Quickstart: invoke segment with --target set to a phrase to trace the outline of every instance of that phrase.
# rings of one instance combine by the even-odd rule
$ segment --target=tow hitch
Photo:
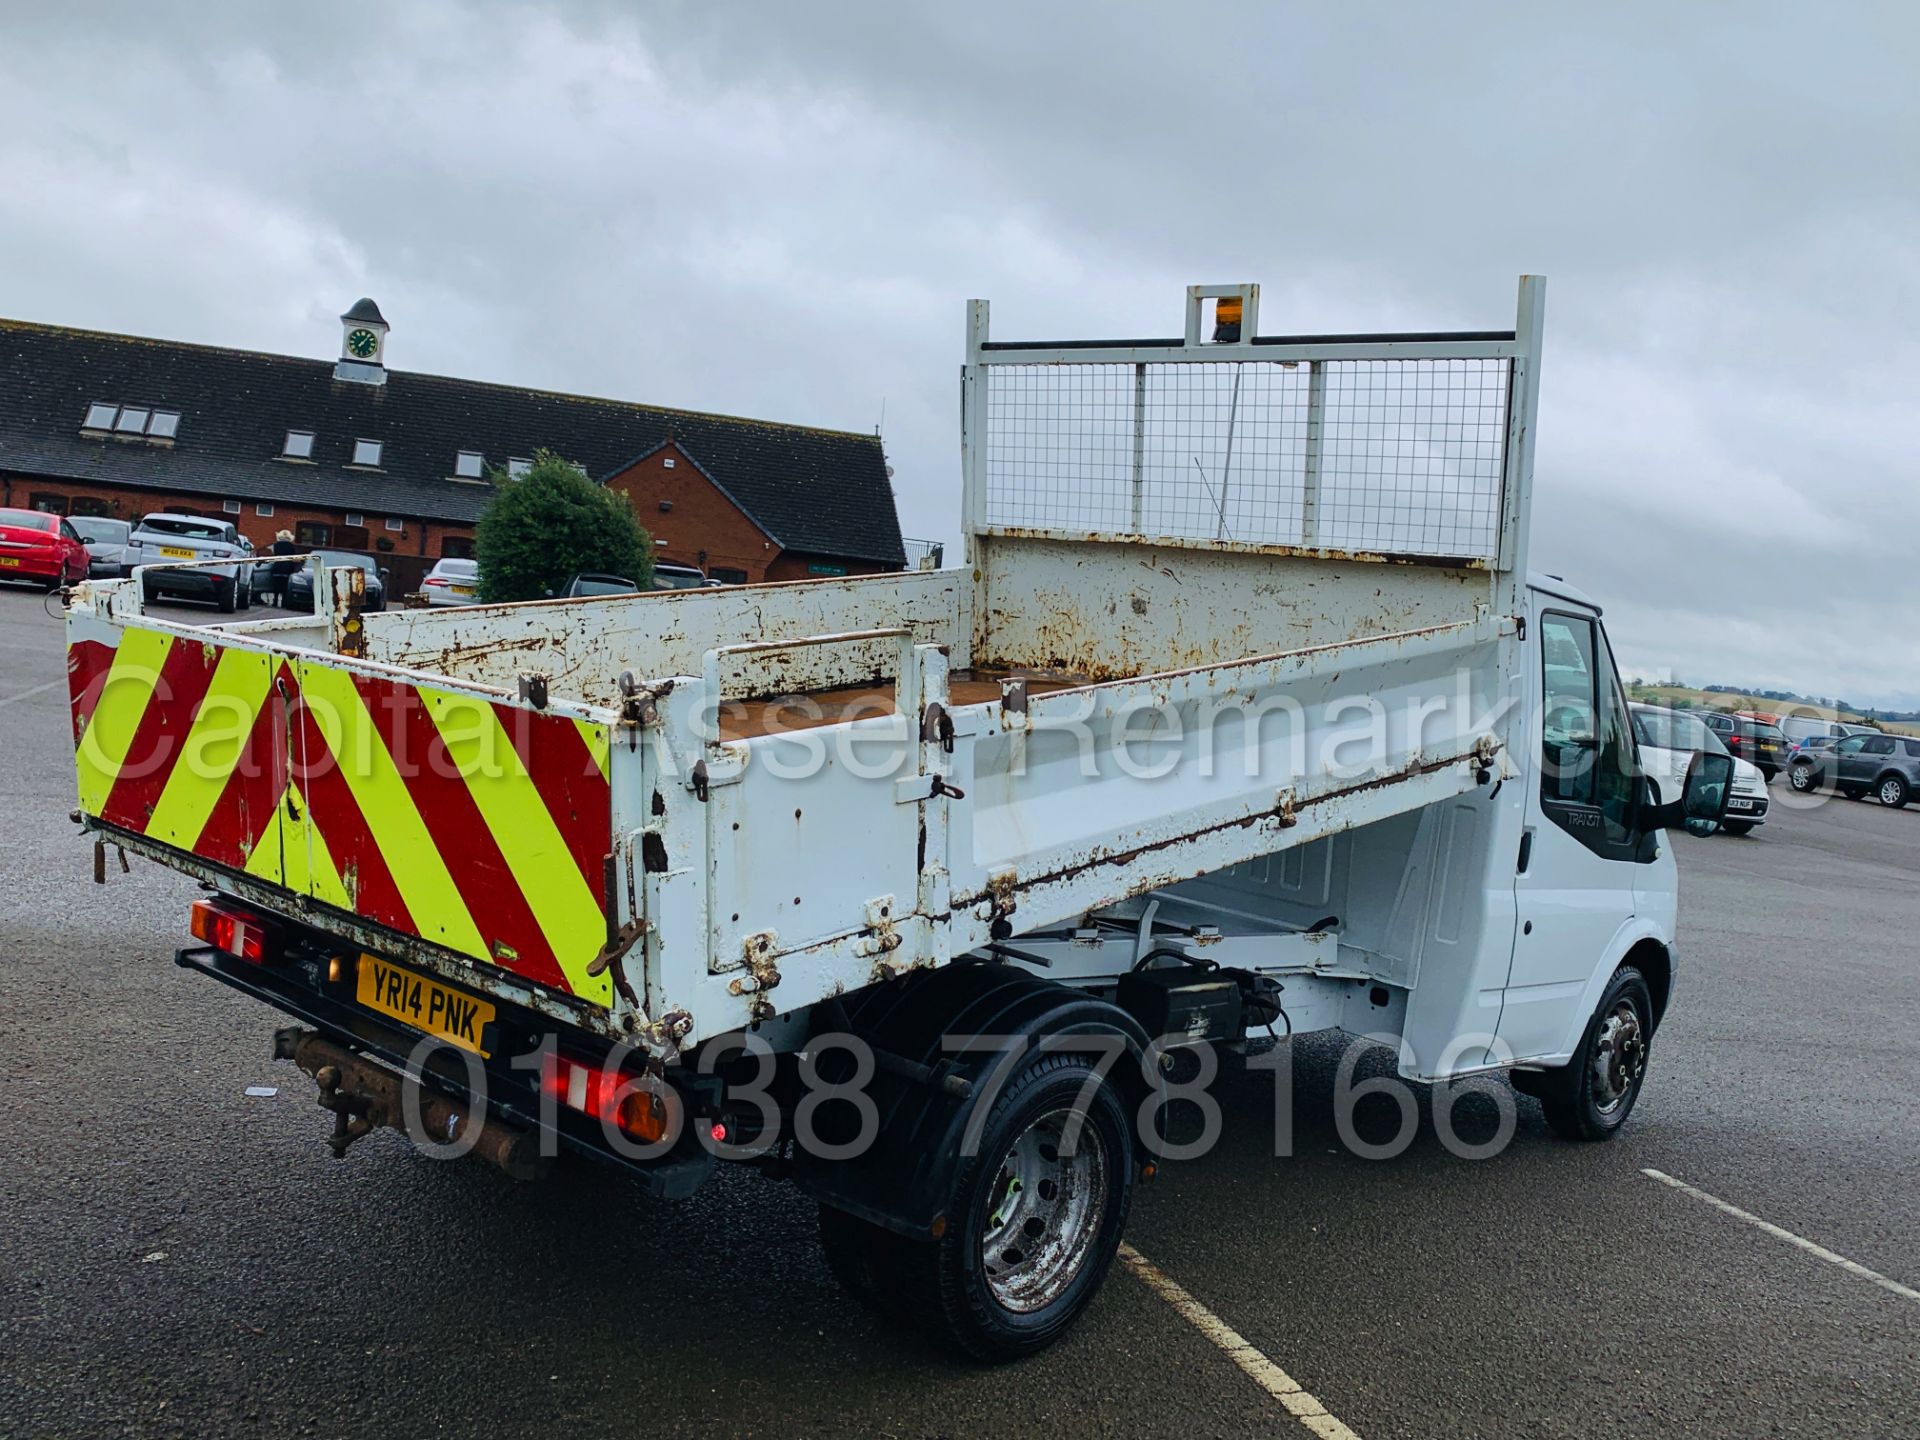
[[[334,1113],[335,1127],[327,1142],[339,1159],[354,1142],[382,1125],[408,1134],[407,1106],[414,1103],[419,1136],[439,1145],[469,1145],[469,1151],[518,1180],[541,1179],[550,1165],[550,1157],[542,1156],[537,1135],[488,1117],[476,1122],[469,1106],[420,1086],[413,1079],[371,1062],[307,1029],[290,1027],[275,1032],[274,1058],[290,1060],[317,1081],[319,1106]]]

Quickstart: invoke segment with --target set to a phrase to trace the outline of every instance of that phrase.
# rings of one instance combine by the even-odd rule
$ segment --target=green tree
[[[625,496],[593,483],[580,467],[547,450],[538,450],[525,473],[515,478],[496,468],[488,473],[496,492],[477,523],[475,545],[481,599],[488,602],[522,601],[561,595],[575,574],[591,572],[615,575],[634,581],[643,591],[650,587],[653,569],[652,545]]]

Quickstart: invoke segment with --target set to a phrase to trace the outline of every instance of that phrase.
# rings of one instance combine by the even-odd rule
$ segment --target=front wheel
[[[1613,975],[1571,1061],[1563,1068],[1534,1077],[1545,1117],[1556,1132],[1570,1140],[1596,1141],[1612,1139],[1632,1111],[1644,1081],[1652,1023],[1651,994],[1642,973],[1634,966],[1622,965]]]
[[[936,1332],[979,1360],[1002,1361],[1031,1355],[1056,1341],[1092,1302],[1119,1247],[1130,1206],[1134,1165],[1132,1133],[1123,1096],[1087,1055],[1041,1052],[1003,1091],[987,1119],[976,1154],[964,1163],[948,1213],[945,1233],[932,1244],[908,1244],[894,1251],[891,1279],[903,1311],[920,1315]]]
[[[1789,769],[1789,785],[1795,792],[1808,793],[1816,789],[1817,781],[1813,764],[1809,762],[1796,762]]]
[[[1877,796],[1882,804],[1891,808],[1902,808],[1907,804],[1909,797],[1909,790],[1905,779],[1897,774],[1883,777],[1878,783],[1876,790]]]
[[[1725,833],[1732,836],[1744,836],[1750,833],[1754,827],[1754,821],[1726,820],[1722,822],[1722,828]]]

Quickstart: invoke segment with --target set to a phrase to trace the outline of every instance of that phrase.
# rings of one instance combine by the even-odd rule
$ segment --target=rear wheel
[[[221,613],[232,614],[237,610],[237,586],[235,580],[216,578],[214,582],[214,594],[217,605]]]
[[[1130,1205],[1134,1165],[1132,1133],[1121,1094],[1085,1054],[1041,1053],[1003,1090],[986,1121],[977,1151],[962,1168],[940,1240],[885,1247],[886,1283],[903,1313],[917,1315],[939,1335],[979,1359],[998,1361],[1031,1355],[1056,1341],[1092,1302],[1118,1249]]]
[[[1571,1061],[1563,1068],[1531,1075],[1525,1092],[1538,1096],[1549,1125],[1566,1139],[1589,1141],[1612,1139],[1633,1109],[1644,1080],[1651,1030],[1652,1013],[1651,994],[1642,973],[1634,966],[1621,966],[1611,979]]]
[[[1906,780],[1898,774],[1889,774],[1880,779],[1876,788],[1876,794],[1881,803],[1891,808],[1902,808],[1908,803],[1909,791]]]

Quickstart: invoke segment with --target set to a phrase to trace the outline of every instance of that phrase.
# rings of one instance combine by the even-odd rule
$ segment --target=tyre
[[[1863,798],[1865,791],[1856,786],[1839,786],[1839,792],[1850,800],[1859,800]]]
[[[1897,774],[1889,774],[1880,778],[1875,787],[1875,794],[1882,804],[1890,808],[1904,808],[1909,798],[1909,788],[1904,778]]]
[[[1638,968],[1623,965],[1613,975],[1570,1063],[1559,1070],[1542,1073],[1538,1093],[1546,1119],[1557,1133],[1570,1140],[1595,1141],[1613,1139],[1632,1111],[1644,1081],[1653,1012],[1649,987]]]
[[[253,597],[250,585],[238,584],[236,591],[237,608],[241,611],[247,611],[251,609],[253,602]]]
[[[1721,827],[1725,833],[1732,836],[1744,836],[1750,833],[1754,828],[1754,822],[1741,820],[1724,820]]]
[[[934,1243],[904,1243],[886,1257],[884,1282],[901,1314],[917,1316],[933,1332],[979,1360],[1006,1361],[1034,1354],[1056,1341],[1090,1304],[1117,1253],[1130,1205],[1134,1172],[1132,1131],[1124,1098],[1110,1079],[1098,1076],[1090,1055],[1041,1052],[1002,1091],[985,1122],[977,1152],[963,1164],[947,1215],[946,1232]]]
[[[1813,763],[1805,761],[1799,761],[1791,765],[1788,772],[1790,788],[1800,793],[1808,793],[1817,788],[1817,779]]]
[[[237,609],[237,585],[232,579],[216,579],[214,585],[214,597],[219,610],[224,614],[233,614]]]

